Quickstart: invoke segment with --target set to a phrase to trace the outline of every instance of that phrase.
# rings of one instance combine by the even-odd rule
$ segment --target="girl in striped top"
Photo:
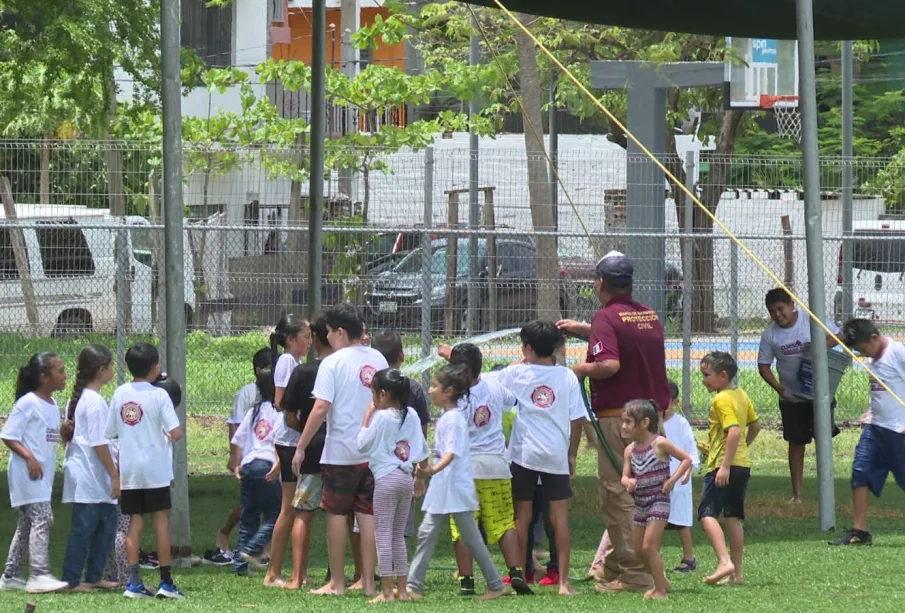
[[[652,400],[633,400],[624,407],[622,417],[622,434],[633,441],[625,450],[622,484],[635,500],[635,506],[633,534],[635,551],[654,579],[654,587],[645,593],[645,599],[666,599],[671,585],[666,578],[663,562],[659,552],[663,533],[667,525],[670,509],[670,493],[679,479],[687,483],[691,475],[692,462],[689,455],[658,434],[659,416],[657,405]],[[669,461],[672,456],[681,462],[675,473],[670,475]]]

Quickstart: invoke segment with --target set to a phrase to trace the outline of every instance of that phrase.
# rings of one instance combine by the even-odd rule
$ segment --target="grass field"
[[[905,496],[891,481],[882,499],[871,501],[871,527],[876,538],[873,548],[839,549],[826,545],[828,537],[817,530],[815,459],[811,452],[806,469],[805,502],[801,507],[788,505],[789,490],[784,445],[777,432],[767,430],[753,447],[754,467],[748,498],[746,585],[737,587],[706,587],[701,580],[716,562],[702,532],[695,526],[694,537],[700,569],[697,573],[672,577],[674,590],[668,603],[643,602],[638,594],[595,595],[591,584],[577,584],[580,597],[565,601],[554,595],[553,588],[540,588],[539,596],[530,600],[507,598],[486,604],[458,597],[449,569],[429,572],[424,603],[388,605],[430,613],[453,613],[480,610],[496,613],[561,610],[583,613],[611,610],[629,610],[691,613],[724,611],[768,613],[850,611],[901,612],[905,603],[905,583],[901,580],[905,547]],[[107,613],[174,610],[197,612],[235,611],[352,613],[370,608],[360,594],[332,600],[260,587],[260,573],[251,579],[237,578],[224,569],[202,568],[175,572],[178,583],[188,596],[182,603],[160,602],[130,603],[117,594],[33,596],[38,613]],[[228,509],[237,501],[238,483],[225,472],[225,427],[221,419],[191,419],[188,431],[193,542],[197,554],[212,546],[214,535]],[[573,574],[583,574],[591,560],[603,528],[597,504],[594,454],[582,451],[570,513],[573,542]],[[858,431],[848,428],[835,440],[836,498],[839,530],[849,525],[847,478]],[[52,549],[55,571],[60,571],[69,525],[69,509],[58,504]],[[312,576],[319,580],[324,576],[326,560],[322,518],[318,519],[312,546]],[[6,548],[17,518],[8,508],[0,513],[0,548]],[[0,611],[21,613],[28,598],[23,594],[0,594]],[[663,556],[669,568],[677,564],[681,555],[675,535],[669,534],[664,541]],[[443,538],[433,565],[447,567],[453,564],[452,548]],[[156,584],[156,572],[142,572],[147,580]],[[700,491],[701,475],[696,475],[695,492]],[[3,477],[0,498],[7,499]],[[146,538],[145,549],[154,549],[152,540]],[[496,554],[497,567],[503,568],[502,558]]]
[[[254,352],[267,345],[267,337],[262,333],[248,333],[240,336],[214,337],[202,332],[196,332],[187,336],[187,413],[194,416],[227,415],[231,407],[235,392],[253,379],[250,361]],[[28,338],[18,335],[0,334],[0,379],[10,382],[0,386],[0,414],[6,414],[12,406],[15,376],[18,368],[34,353],[40,351],[53,351],[65,357],[71,378],[75,371],[75,359],[82,347],[89,342],[101,343],[115,351],[115,336],[97,335],[85,339],[67,340],[44,338]],[[854,420],[866,410],[868,399],[868,376],[860,370],[850,369],[844,376],[837,392],[836,420]],[[765,384],[755,369],[741,369],[739,376],[741,385],[748,393],[765,422],[777,421],[779,417],[776,393]],[[703,419],[706,415],[710,396],[701,383],[699,374],[692,370],[692,419]],[[506,349],[494,351],[512,359],[517,358],[510,339]],[[681,368],[669,368],[669,376],[681,385],[682,377]],[[582,353],[578,343],[569,347],[572,358]],[[410,363],[420,356],[420,350],[412,347]],[[130,337],[126,346],[139,340],[153,341],[149,338]],[[108,397],[113,393],[112,383],[104,393]],[[411,343],[420,343],[419,339],[412,338]],[[491,364],[501,360],[487,360]],[[438,338],[437,343],[446,341]]]

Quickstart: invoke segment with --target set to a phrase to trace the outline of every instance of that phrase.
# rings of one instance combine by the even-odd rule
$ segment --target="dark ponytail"
[[[310,325],[305,319],[293,314],[285,314],[280,319],[276,326],[274,331],[270,336],[271,362],[271,366],[275,367],[277,359],[279,355],[279,347],[285,348],[288,338],[294,336]]]
[[[68,406],[66,420],[61,426],[60,431],[61,438],[66,445],[73,439],[75,426],[74,421],[75,411],[84,390],[87,385],[96,378],[101,369],[111,364],[113,360],[112,354],[107,347],[97,344],[91,344],[84,347],[78,356],[75,382]]]
[[[43,352],[32,355],[27,364],[19,369],[16,385],[15,396],[15,400],[18,400],[27,394],[38,390],[41,383],[41,376],[49,373],[54,359],[59,358],[58,354],[50,352]]]
[[[252,419],[252,425],[256,422],[259,414],[261,405],[265,402],[274,403],[275,389],[273,378],[273,371],[269,368],[263,368],[258,376],[256,380],[256,385],[259,395],[259,400],[254,407]]]
[[[438,370],[434,377],[443,389],[450,388],[453,390],[453,400],[457,402],[462,398],[469,396],[472,383],[472,376],[470,368],[463,364],[447,364]]]
[[[396,369],[384,369],[376,373],[372,379],[371,386],[372,390],[379,392],[384,391],[389,395],[390,399],[397,403],[401,412],[401,420],[400,427],[403,425],[407,416],[411,389],[410,379]]]

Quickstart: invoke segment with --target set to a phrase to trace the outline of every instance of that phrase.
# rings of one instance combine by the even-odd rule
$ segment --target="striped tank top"
[[[663,485],[670,477],[670,466],[668,461],[659,460],[654,451],[654,446],[659,437],[656,437],[648,446],[640,447],[635,443],[632,448],[631,461],[633,475],[636,481],[636,490],[634,494],[636,499],[644,499],[664,496],[662,492]]]

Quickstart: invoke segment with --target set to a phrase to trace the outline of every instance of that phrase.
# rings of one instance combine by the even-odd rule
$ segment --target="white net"
[[[800,144],[801,138],[802,126],[800,110],[797,105],[785,104],[776,103],[773,108],[777,125],[778,133],[783,137],[793,139]]]

